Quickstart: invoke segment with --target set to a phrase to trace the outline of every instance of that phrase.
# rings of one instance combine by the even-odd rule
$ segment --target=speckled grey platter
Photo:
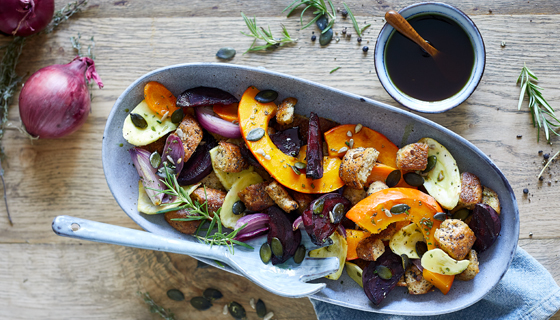
[[[125,109],[132,110],[143,98],[143,86],[150,81],[158,81],[176,95],[189,88],[200,86],[218,87],[239,98],[251,84],[261,90],[272,89],[279,92],[277,103],[290,96],[298,98],[296,112],[307,116],[312,110],[321,116],[343,123],[360,123],[384,134],[399,147],[426,137],[434,138],[446,147],[455,158],[461,171],[472,172],[480,178],[482,183],[498,193],[502,207],[501,214],[502,230],[497,242],[487,251],[480,254],[480,272],[472,282],[455,281],[451,290],[446,296],[437,291],[418,296],[405,294],[406,288],[395,288],[380,306],[375,306],[369,301],[361,288],[344,273],[338,281],[323,279],[313,281],[327,283],[326,288],[311,297],[327,302],[355,309],[372,312],[405,315],[432,315],[448,313],[462,309],[480,300],[499,282],[509,267],[517,246],[519,231],[519,216],[515,195],[503,174],[489,158],[467,140],[447,129],[427,119],[385,104],[299,78],[262,69],[228,64],[195,63],[170,66],[148,73],[137,80],[126,89],[116,102],[108,118],[103,140],[102,153],[103,167],[108,185],[117,202],[130,218],[147,231],[167,237],[196,241],[192,237],[181,234],[168,225],[162,215],[144,215],[137,212],[138,174],[132,165],[128,151],[131,147],[122,136],[122,125],[127,113]],[[199,259],[218,268],[233,272],[231,268],[218,266],[214,261]]]

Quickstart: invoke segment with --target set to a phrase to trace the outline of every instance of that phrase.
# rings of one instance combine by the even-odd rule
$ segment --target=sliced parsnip
[[[141,115],[147,121],[147,127],[143,129],[136,127],[132,122],[130,114],[125,118],[123,125],[123,137],[131,144],[137,146],[143,146],[152,143],[170,132],[175,131],[178,126],[171,121],[171,117],[167,117],[164,121],[160,121],[162,117],[153,112],[144,100],[138,104],[131,112]]]
[[[405,254],[411,259],[420,259],[416,251],[416,243],[420,241],[424,241],[424,237],[419,227],[414,223],[412,223],[402,228],[393,235],[390,241],[389,245],[394,254],[400,255]]]
[[[240,172],[236,173],[227,173],[223,171],[218,169],[215,164],[216,162],[216,157],[218,150],[218,146],[209,151],[211,158],[212,166],[215,173],[218,178],[226,190],[230,190],[235,182],[240,178],[245,175],[249,172],[253,172],[255,167],[250,166],[246,169]]]
[[[360,285],[363,289],[363,282],[362,278],[363,270],[357,265],[353,263],[349,262],[345,262],[346,271],[350,278]]]
[[[139,212],[146,214],[157,214],[159,211],[178,207],[181,203],[175,203],[167,205],[160,205],[158,206],[154,205],[148,196],[143,186],[141,181],[139,181],[138,186],[139,184],[138,201],[137,208]],[[200,184],[195,185],[182,187],[186,192],[189,196]]]
[[[454,208],[458,202],[461,189],[461,184],[460,173],[455,160],[448,150],[442,145],[435,140],[430,138],[423,138],[418,141],[429,145],[428,157],[434,155],[438,158],[435,166],[428,174],[425,178],[424,185],[429,194],[435,198],[440,203],[443,208],[450,210]]]
[[[220,218],[224,226],[228,228],[234,229],[236,222],[244,215],[237,215],[233,214],[232,208],[234,203],[240,200],[238,193],[247,187],[251,185],[261,183],[263,180],[261,176],[255,172],[244,172],[241,176],[231,187],[225,197],[220,213]]]
[[[333,280],[337,280],[341,275],[344,268],[345,260],[347,255],[347,251],[348,247],[346,239],[335,231],[330,237],[333,241],[332,245],[313,250],[309,252],[309,257],[315,258],[338,257],[340,264],[340,266],[337,272],[327,275],[326,278]]]
[[[463,260],[459,261],[455,260],[448,255],[443,250],[439,249],[433,249],[426,252],[423,256],[421,260],[422,267],[432,272],[445,275],[455,275],[461,273],[466,269],[467,269],[470,263],[468,260]]]

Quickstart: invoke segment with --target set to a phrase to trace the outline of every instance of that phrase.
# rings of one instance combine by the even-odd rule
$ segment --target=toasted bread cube
[[[181,139],[185,153],[183,160],[185,163],[190,158],[203,138],[203,130],[193,116],[189,114],[186,114],[176,130],[175,134]]]
[[[297,98],[290,97],[285,99],[284,99],[280,105],[279,104],[276,116],[276,121],[281,125],[289,124],[293,122],[294,118],[294,112],[295,106],[297,102]]]
[[[208,212],[212,214],[216,212],[220,208],[221,208],[225,199],[226,192],[220,190],[209,188],[199,187],[190,196],[193,201],[197,201],[200,205],[207,201],[208,207]]]
[[[398,150],[396,160],[397,168],[401,170],[411,171],[422,170],[426,169],[428,158],[428,152],[429,148],[427,143],[414,143],[405,146]]]
[[[346,198],[351,202],[352,206],[356,205],[359,202],[364,199],[367,195],[364,189],[363,189],[344,188],[343,195]]]
[[[254,184],[249,186],[240,192],[239,191],[238,196],[245,205],[247,210],[252,211],[262,211],[274,205],[275,204],[271,197],[267,194],[266,189],[268,184],[263,182],[264,183]]]
[[[185,221],[175,221],[171,219],[184,218],[189,218],[189,210],[183,209],[182,210],[166,212],[164,215],[165,220],[175,229],[182,233],[187,234],[194,234],[200,224],[203,220]]]
[[[470,263],[468,267],[461,273],[456,275],[455,278],[456,279],[463,281],[468,281],[474,279],[474,278],[479,272],[479,262],[476,251],[474,250],[470,250],[470,251],[466,258],[468,259]]]
[[[293,200],[284,188],[284,187],[280,185],[277,181],[273,181],[265,188],[266,192],[281,209],[286,212],[290,212],[297,209],[299,206],[297,202]]]
[[[216,168],[227,173],[240,172],[248,167],[248,162],[244,159],[238,146],[234,144],[223,141],[219,141],[218,151],[216,155]]]
[[[474,233],[466,223],[458,219],[447,219],[441,224],[439,229],[436,230],[434,234],[435,240],[439,247],[455,260],[463,260],[471,249],[476,239]]]
[[[301,214],[309,207],[314,198],[312,195],[308,194],[301,193],[296,191],[292,191],[292,196],[294,200],[298,203],[298,207],[297,212]]]
[[[432,289],[433,285],[424,278],[422,272],[414,265],[410,265],[412,266],[408,267],[404,275],[409,294],[418,295],[427,293]]]
[[[376,235],[371,235],[364,239],[359,242],[356,248],[356,253],[357,251],[358,258],[369,261],[374,261],[382,255],[385,251],[385,246],[380,238]]]
[[[466,208],[470,210],[474,209],[474,206],[482,201],[482,186],[479,179],[476,175],[464,171],[461,175],[461,190],[459,200],[457,207]]]
[[[401,277],[397,283],[397,286],[400,287],[407,287],[407,284],[405,280],[405,276],[404,275],[402,276]]]
[[[493,208],[496,212],[496,213],[500,214],[500,202],[497,193],[491,189],[485,186],[484,188],[483,186],[482,199],[481,203],[487,204]]]
[[[384,182],[380,181],[375,181],[369,185],[367,192],[367,196],[384,189],[387,189],[388,187]]]
[[[411,223],[408,221],[398,221],[400,222],[396,222],[392,223],[383,230],[377,234],[379,238],[383,241],[390,241],[394,234],[402,228],[406,226]]]
[[[225,191],[225,189],[217,176],[214,171],[211,171],[207,176],[200,181],[200,183],[208,188],[210,188]]]
[[[363,189],[368,177],[371,172],[379,154],[377,150],[373,148],[361,148],[352,149],[348,150],[343,159],[340,167],[339,176],[345,183],[347,187],[358,189]]]

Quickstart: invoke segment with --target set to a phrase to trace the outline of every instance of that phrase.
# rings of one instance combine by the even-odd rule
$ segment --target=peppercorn
[[[545,179],[542,177],[543,176],[539,177],[539,181],[543,181]]]
[[[347,17],[348,13],[349,12],[345,9],[344,8],[341,12],[342,17],[345,18]]]
[[[347,31],[347,28],[346,27],[341,31],[342,35],[346,35]]]
[[[357,40],[358,43],[361,43],[362,39],[361,37],[358,37]]]
[[[523,191],[524,194],[528,194],[529,192],[528,188],[524,188]]]
[[[541,150],[539,150],[538,153],[540,155],[544,152]]]
[[[367,46],[363,46],[362,51],[365,53],[367,53],[369,49],[369,47]]]
[[[316,35],[312,35],[311,40],[312,41],[316,41]]]
[[[517,139],[521,139],[522,137],[522,135],[517,135]]]
[[[550,156],[550,155],[551,154],[547,153],[543,155],[543,158],[546,160],[548,160]]]

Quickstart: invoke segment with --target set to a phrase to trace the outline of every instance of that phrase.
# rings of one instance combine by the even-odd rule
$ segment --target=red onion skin
[[[0,31],[12,35],[25,37],[36,33],[42,30],[50,23],[54,13],[55,5],[54,0],[2,0],[0,6]]]
[[[86,81],[93,79],[101,89],[104,85],[95,70],[94,63],[89,57],[77,57],[67,65],[54,65],[43,68],[34,73],[26,82],[19,97],[19,109],[21,119],[28,133],[33,136],[43,139],[51,139],[63,137],[76,131],[84,124],[90,111],[90,97]]]

